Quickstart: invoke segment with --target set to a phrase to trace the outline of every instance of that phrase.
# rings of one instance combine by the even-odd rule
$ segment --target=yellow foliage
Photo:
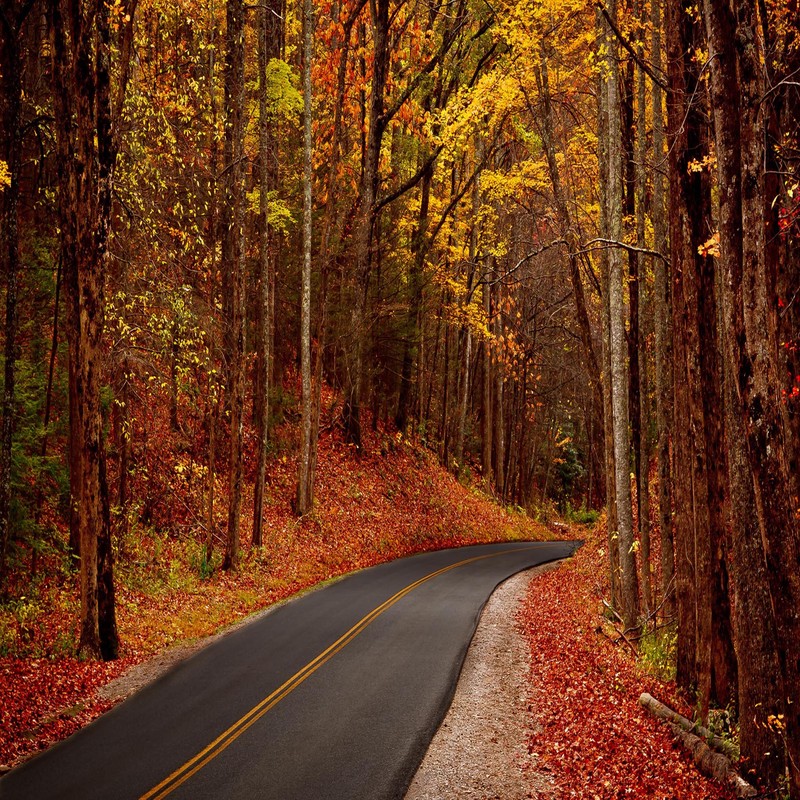
[[[719,258],[720,254],[720,237],[719,230],[713,234],[711,238],[702,245],[698,247],[698,253],[704,257],[710,256]]]

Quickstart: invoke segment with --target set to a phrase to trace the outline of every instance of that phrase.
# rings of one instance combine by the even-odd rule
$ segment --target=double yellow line
[[[185,782],[223,751],[249,728],[350,642],[378,617],[412,591],[430,580],[459,567],[482,560],[518,551],[532,548],[514,548],[466,559],[435,571],[421,578],[399,591],[365,616],[331,645],[246,713],[202,750],[141,797],[140,800],[161,800]]]

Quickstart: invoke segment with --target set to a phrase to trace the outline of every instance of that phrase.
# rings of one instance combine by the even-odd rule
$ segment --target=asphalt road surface
[[[45,800],[49,798],[171,800],[379,800],[402,797],[451,701],[458,675],[483,605],[498,584],[517,571],[571,555],[575,542],[520,542],[459,548],[414,556],[364,570],[295,600],[221,638],[67,740],[0,779],[1,800]]]

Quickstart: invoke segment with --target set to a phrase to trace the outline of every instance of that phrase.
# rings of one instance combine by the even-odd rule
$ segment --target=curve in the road
[[[165,798],[259,798],[279,800],[376,800],[402,796],[452,697],[456,679],[482,607],[497,584],[517,571],[570,555],[576,542],[523,542],[460,548],[417,555],[361,571],[290,603],[219,640],[76,735],[0,780],[0,798],[11,800],[59,798],[161,800]]]

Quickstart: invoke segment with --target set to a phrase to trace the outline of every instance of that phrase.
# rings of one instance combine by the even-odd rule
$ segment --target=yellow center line
[[[210,762],[271,709],[341,650],[379,616],[416,588],[436,577],[462,566],[482,560],[529,548],[512,548],[463,560],[428,574],[402,589],[367,614],[331,645],[251,709],[216,738],[211,743],[145,794],[138,800],[160,800],[168,795]]]

